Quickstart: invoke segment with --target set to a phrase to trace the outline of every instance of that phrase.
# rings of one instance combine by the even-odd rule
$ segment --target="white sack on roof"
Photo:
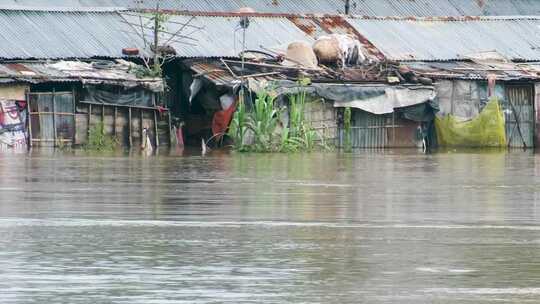
[[[122,86],[126,88],[132,88],[140,86],[155,92],[164,92],[164,87],[163,79],[156,77],[139,78],[134,72],[136,65],[129,65],[124,62],[117,63],[110,61],[95,61],[90,63],[77,61],[57,61],[59,62],[45,64],[46,68],[58,71],[66,78],[81,79],[82,84],[108,84]]]
[[[335,63],[340,62],[342,66],[346,66],[346,64],[357,64],[367,60],[363,53],[361,43],[353,36],[349,34],[332,34],[323,36],[317,39],[313,45],[314,52],[321,63]]]
[[[83,62],[75,61],[61,61],[51,64],[49,64],[49,66],[60,71],[89,71],[93,70],[92,64]]]
[[[384,90],[384,94],[380,95],[376,95],[362,99],[357,99],[349,101],[345,101],[335,100],[334,107],[350,107],[360,109],[367,112],[379,115],[382,114],[388,114],[393,113],[395,108],[401,108],[415,105],[431,101],[436,98],[436,93],[432,87],[418,87],[414,88],[398,87],[386,87]]]
[[[302,41],[296,41],[298,42],[293,42],[288,45],[286,55],[286,59],[283,64],[286,65],[298,66],[298,65],[309,68],[317,68],[318,64],[317,58],[310,44],[306,42]]]

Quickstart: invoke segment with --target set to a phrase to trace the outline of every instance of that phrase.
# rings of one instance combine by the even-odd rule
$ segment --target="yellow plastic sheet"
[[[438,145],[444,147],[503,147],[506,145],[505,124],[504,117],[497,99],[491,99],[478,116],[468,121],[458,121],[455,116],[450,115],[440,118],[435,118],[435,123]]]

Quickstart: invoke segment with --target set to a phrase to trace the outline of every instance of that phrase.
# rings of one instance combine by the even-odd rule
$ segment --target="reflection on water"
[[[35,151],[30,154],[0,154],[0,296],[2,303],[357,303],[448,303],[537,302],[540,295],[540,166],[539,157],[531,152],[477,151],[449,151],[428,155],[406,150],[390,151],[365,151],[353,154],[255,155],[212,153],[204,158],[192,153],[146,157],[135,155],[89,155],[82,152]]]

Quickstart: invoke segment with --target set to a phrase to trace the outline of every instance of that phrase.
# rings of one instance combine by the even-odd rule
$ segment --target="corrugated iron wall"
[[[419,143],[417,136],[418,123],[400,118],[398,113],[382,115],[376,115],[364,111],[353,109],[352,114],[351,141],[352,148],[413,148],[418,147]],[[345,132],[341,126],[339,130],[338,146],[345,147]]]
[[[502,104],[505,113],[506,131],[507,142],[510,147],[534,147],[534,127],[535,123],[534,100],[534,89],[532,85],[508,85],[506,88],[506,97]]]

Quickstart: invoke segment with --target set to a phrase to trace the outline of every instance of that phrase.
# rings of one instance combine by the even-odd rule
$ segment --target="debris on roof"
[[[117,60],[116,62],[108,61],[103,61],[83,62],[79,61],[31,62],[20,62],[4,63],[0,64],[0,83],[21,82],[35,83],[52,82],[81,82],[85,84],[107,84],[123,86],[127,88],[134,87],[144,87],[155,92],[161,92],[165,89],[162,78],[138,78],[133,71],[136,66],[132,63],[122,60]]]
[[[408,62],[407,65],[418,74],[435,79],[450,79],[487,80],[489,76],[496,76],[496,79],[505,81],[516,80],[536,80],[540,79],[540,63],[514,63],[510,62],[504,63],[494,61],[481,63],[476,62],[456,61],[450,61],[446,62]]]

